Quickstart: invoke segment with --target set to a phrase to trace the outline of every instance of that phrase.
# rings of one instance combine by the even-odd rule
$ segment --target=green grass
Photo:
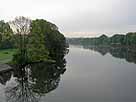
[[[3,49],[5,50],[0,50],[0,63],[7,63],[12,60],[13,55],[16,51],[16,49]]]

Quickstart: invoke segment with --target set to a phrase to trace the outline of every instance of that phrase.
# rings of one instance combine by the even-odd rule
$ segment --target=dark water
[[[65,62],[59,62],[62,63],[57,65],[48,63],[42,63],[34,64],[26,66],[21,71],[18,67],[11,71],[1,72],[0,75],[0,102],[136,102],[136,66],[135,62],[136,62],[135,52],[131,52],[124,48],[109,48],[111,49],[103,48],[98,48],[74,46],[70,46],[70,51],[66,58],[67,63],[65,68]]]

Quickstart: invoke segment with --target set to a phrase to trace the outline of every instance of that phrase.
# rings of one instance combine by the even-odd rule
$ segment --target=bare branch
[[[30,32],[31,20],[28,18],[21,16],[20,17],[16,17],[14,21],[9,22],[9,24],[14,33],[15,34],[28,35]]]

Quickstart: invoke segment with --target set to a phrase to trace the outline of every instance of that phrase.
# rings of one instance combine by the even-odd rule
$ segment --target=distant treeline
[[[112,45],[116,45],[114,46],[119,45],[132,46],[136,46],[136,32],[130,32],[125,35],[121,34],[116,34],[111,37],[109,37],[104,34],[99,37],[89,38],[67,38],[68,42],[71,44],[77,45],[80,44],[85,45],[83,44],[92,45],[96,45],[100,46],[98,45],[102,46],[100,45],[104,46],[102,45],[106,46],[109,45],[107,46]]]

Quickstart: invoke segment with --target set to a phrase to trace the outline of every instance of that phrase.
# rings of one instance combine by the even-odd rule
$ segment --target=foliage
[[[14,47],[13,36],[12,38],[13,33],[11,29],[10,28],[9,24],[4,22],[3,20],[1,21],[0,22],[0,49],[4,49],[13,48]]]
[[[32,30],[31,28],[31,34],[29,38],[28,51],[29,54],[28,54],[33,61],[37,60],[41,61],[39,60],[44,60],[51,59],[55,60],[58,55],[59,57],[61,53],[64,57],[66,50],[66,42],[65,38],[58,30],[57,26],[51,23],[46,21],[47,20],[40,19],[36,19],[38,20],[33,20],[31,26]]]
[[[58,27],[56,25],[49,22],[43,19],[29,20],[28,19],[28,18],[23,17],[19,17],[14,20],[8,23],[3,22],[5,21],[0,21],[0,49],[7,48],[17,48],[18,50],[16,54],[15,53],[13,57],[13,61],[14,63],[18,63],[25,62],[23,63],[29,62],[33,62],[51,60],[55,60],[59,58],[63,58],[68,52],[67,48],[68,48],[64,35],[62,34],[58,31]],[[27,22],[28,20],[28,24]]]
[[[47,60],[48,58],[49,52],[45,45],[45,37],[44,30],[46,29],[43,23],[41,22],[37,22],[40,20],[34,20],[33,22],[32,20],[31,29],[32,27],[31,32],[31,36],[30,34],[28,41],[29,39],[28,44],[28,56],[31,61],[36,61]]]
[[[116,34],[110,37],[109,37],[105,35],[99,36],[101,37],[91,38],[68,38],[68,42],[71,44],[83,44],[83,45],[87,44],[91,45],[104,46],[109,46],[113,45],[117,46],[121,45],[126,46],[136,46],[136,34],[135,32],[131,32],[129,33],[125,34],[127,35],[120,34]]]
[[[136,33],[129,32],[131,33],[127,33],[126,38],[125,36],[126,44],[129,45],[136,45]]]

